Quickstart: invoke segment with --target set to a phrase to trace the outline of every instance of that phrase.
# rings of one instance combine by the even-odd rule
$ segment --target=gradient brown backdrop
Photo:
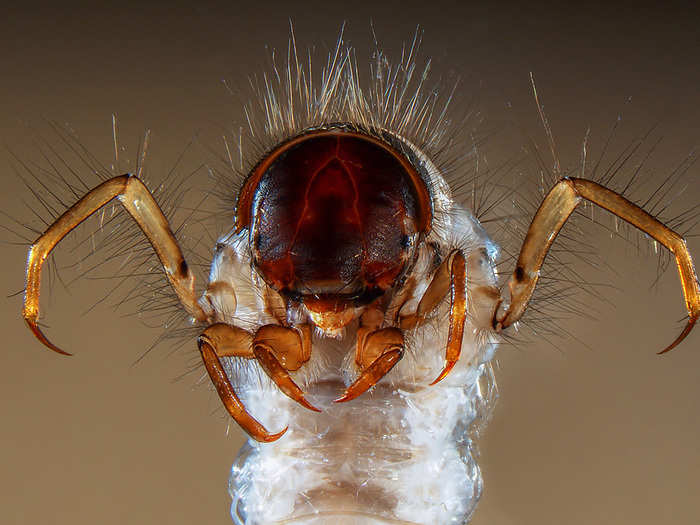
[[[435,58],[437,72],[453,70],[483,85],[479,101],[494,119],[515,120],[531,133],[540,133],[527,72],[534,72],[566,164],[575,163],[587,125],[600,138],[621,110],[640,133],[656,122],[665,139],[655,161],[662,167],[677,163],[700,139],[700,74],[696,14],[672,8],[578,4],[568,10],[551,6],[463,5],[457,8],[440,2],[353,2],[338,6],[310,1],[298,6],[267,1],[187,6],[74,8],[67,6],[7,12],[0,26],[0,138],[15,149],[26,124],[41,123],[44,117],[71,124],[90,147],[109,154],[111,113],[119,114],[123,136],[135,143],[143,127],[154,130],[154,155],[168,164],[200,126],[242,120],[219,81],[259,72],[268,45],[285,49],[291,16],[301,48],[316,42],[321,50],[333,45],[341,22],[348,20],[348,38],[362,50],[370,49],[370,18],[384,47],[393,54],[419,23],[425,30],[424,53]],[[546,344],[504,349],[497,355],[501,400],[481,446],[485,493],[473,523],[477,525],[536,524],[695,524],[700,522],[700,406],[700,337],[696,331],[678,350],[661,359],[653,354],[673,337],[683,314],[675,271],[668,271],[657,289],[649,289],[655,275],[655,260],[634,263],[635,250],[620,246],[607,259],[619,273],[609,297],[616,307],[597,303],[599,322],[567,322],[591,347],[561,340],[559,351]],[[0,353],[0,522],[9,524],[228,523],[227,473],[243,437],[236,431],[227,437],[216,399],[205,388],[192,391],[190,379],[174,383],[186,362],[162,348],[134,367],[130,366],[157,333],[107,307],[82,316],[83,307],[103,293],[94,282],[70,295],[56,292],[51,301],[51,336],[78,355],[66,359],[47,351],[31,338],[20,317],[20,297],[2,300],[3,349]],[[3,245],[2,295],[22,289],[25,250]],[[18,200],[26,192],[11,173],[5,152],[0,160],[3,209],[31,219]],[[700,199],[699,167],[694,168],[692,191]],[[690,243],[700,258],[698,239]]]

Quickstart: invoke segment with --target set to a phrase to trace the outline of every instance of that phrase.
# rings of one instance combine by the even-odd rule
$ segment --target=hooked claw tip
[[[333,402],[338,403],[349,401],[356,398],[371,388],[392,369],[401,358],[403,354],[403,349],[399,347],[388,351],[377,358],[369,367],[364,370],[354,383],[349,386],[341,397],[334,400]]]
[[[668,346],[664,349],[656,353],[660,355],[667,353],[673,349],[684,340],[686,336],[690,333],[693,328],[696,321],[697,321],[697,317],[690,317],[686,326],[679,336]]]
[[[288,426],[281,431],[275,434],[269,434],[262,436],[256,436],[256,440],[268,443],[276,441],[282,437],[286,432],[288,430]]]
[[[72,354],[64,351],[59,348],[52,343],[43,333],[34,320],[25,318],[25,320],[29,328],[37,339],[48,348],[62,355],[71,356]]]
[[[295,399],[296,401],[304,407],[315,412],[321,412],[323,411],[319,409],[310,403],[303,397],[299,399]]]
[[[433,386],[444,379],[449,373],[452,370],[456,363],[456,361],[448,361],[445,366],[443,370],[440,374],[429,386]]]
[[[322,412],[306,400],[303,392],[289,375],[288,371],[284,369],[275,356],[271,349],[265,345],[259,344],[254,347],[254,353],[259,363],[265,372],[281,390],[284,394],[304,407],[315,412]]]
[[[332,401],[335,403],[340,403],[349,401],[356,398],[357,396],[358,395],[353,395],[347,391],[342,395],[342,396]]]

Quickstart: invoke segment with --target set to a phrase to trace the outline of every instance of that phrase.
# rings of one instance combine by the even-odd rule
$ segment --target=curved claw
[[[268,346],[259,343],[254,345],[253,351],[255,356],[265,372],[280,389],[284,394],[304,407],[315,412],[320,412],[322,411],[309,403],[306,399],[302,390],[293,380],[288,372],[282,366]]]
[[[695,317],[690,317],[684,329],[681,333],[671,344],[661,351],[657,352],[657,355],[661,355],[668,352],[674,348],[683,341],[688,334],[692,331],[694,325],[698,318],[698,316],[693,316]]]
[[[200,337],[198,341],[199,348],[204,364],[221,400],[228,412],[245,431],[255,440],[261,442],[272,442],[277,440],[287,431],[288,427],[275,434],[270,434],[264,426],[249,414],[235,392],[221,363],[214,349],[205,338]]]
[[[451,256],[450,271],[450,320],[446,352],[446,360],[444,368],[440,375],[429,385],[432,386],[444,379],[453,368],[460,357],[465,324],[467,315],[466,260],[463,252],[457,251]]]
[[[29,328],[37,339],[48,348],[60,354],[68,356],[74,355],[65,351],[64,351],[53,344],[45,335],[38,326],[35,320],[24,318]]]
[[[442,371],[439,375],[434,381],[430,383],[430,386],[433,386],[444,379],[454,367],[457,361],[455,360],[448,360],[445,365]]]
[[[401,358],[403,354],[403,350],[399,348],[395,348],[386,352],[378,357],[370,366],[366,368],[353,384],[349,386],[341,397],[334,400],[335,403],[346,402],[356,398],[371,388],[393,368]]]

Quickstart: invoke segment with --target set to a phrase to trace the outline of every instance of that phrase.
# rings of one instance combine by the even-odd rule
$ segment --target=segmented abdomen
[[[243,447],[232,469],[229,490],[233,500],[231,511],[235,524],[268,525],[274,523],[291,523],[308,525],[361,523],[462,524],[468,521],[481,493],[482,480],[475,456],[474,432],[487,419],[496,396],[490,365],[486,362],[462,370],[451,381],[411,392],[380,385],[374,391],[346,404],[332,404],[344,385],[331,381],[319,383],[312,390],[314,403],[325,411],[318,415],[278,397],[273,401],[281,403],[272,419],[279,423],[286,419],[291,427],[283,439],[273,444],[262,444],[250,441]],[[248,391],[246,397],[251,406],[269,405],[270,399],[266,393]]]

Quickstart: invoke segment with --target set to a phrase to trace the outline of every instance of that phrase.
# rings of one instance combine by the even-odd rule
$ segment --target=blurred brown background
[[[529,133],[541,133],[527,73],[534,71],[565,165],[576,164],[586,127],[600,141],[620,111],[637,135],[658,122],[663,142],[652,162],[667,171],[700,143],[700,60],[696,14],[675,7],[649,8],[637,5],[579,4],[574,7],[463,4],[432,2],[275,3],[261,2],[155,6],[116,4],[111,7],[29,7],[6,12],[0,26],[0,139],[20,154],[33,151],[19,138],[45,118],[71,124],[94,154],[110,159],[112,112],[119,116],[122,138],[135,146],[144,127],[153,129],[153,157],[167,167],[199,127],[243,121],[220,81],[260,72],[267,45],[285,50],[290,17],[301,48],[315,43],[322,52],[334,44],[342,20],[348,20],[347,39],[363,53],[371,48],[370,19],[384,48],[393,56],[419,25],[425,30],[423,53],[434,58],[437,75],[454,71],[481,86],[478,103],[495,122],[515,121]],[[657,260],[640,261],[635,249],[612,242],[607,261],[619,272],[604,275],[620,289],[608,291],[612,306],[596,302],[598,322],[571,320],[565,324],[590,346],[559,339],[557,349],[544,343],[504,349],[497,355],[501,398],[481,448],[486,491],[472,523],[479,525],[534,524],[697,524],[700,520],[698,481],[700,474],[700,334],[694,332],[678,350],[662,358],[654,354],[676,335],[683,312],[674,268],[653,288]],[[67,359],[44,350],[23,327],[20,296],[2,300],[4,347],[0,355],[0,522],[8,524],[229,523],[226,488],[229,469],[242,440],[237,430],[227,437],[216,397],[203,388],[192,391],[193,376],[174,383],[189,359],[160,347],[136,366],[131,366],[158,333],[106,306],[82,316],[83,309],[104,294],[99,281],[75,286],[68,295],[58,287],[44,304],[51,326],[49,336],[77,355]],[[9,155],[1,152],[2,209],[26,221],[33,216],[20,202],[27,194],[9,168]],[[4,244],[1,289],[4,296],[23,288],[25,248]],[[685,196],[692,205],[700,198],[699,165],[688,176],[695,195]],[[689,243],[700,259],[698,238]]]

